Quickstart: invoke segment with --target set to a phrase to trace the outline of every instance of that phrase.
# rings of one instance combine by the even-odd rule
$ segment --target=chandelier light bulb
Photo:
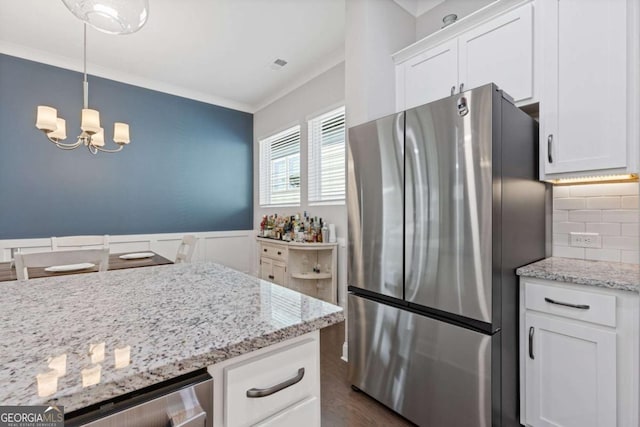
[[[94,134],[100,131],[101,128],[100,123],[99,112],[96,110],[86,108],[82,109],[81,122],[81,129],[85,132],[90,135]]]
[[[57,110],[54,108],[46,106],[38,106],[37,109],[36,127],[41,130],[47,132],[51,132],[57,130]]]
[[[97,147],[102,147],[105,145],[104,138],[104,129],[99,127],[99,131],[95,133],[95,134],[91,136],[90,145]]]
[[[55,130],[51,132],[48,133],[48,136],[53,139],[55,139],[59,141],[65,140],[67,136],[66,133],[66,122],[65,120],[61,118],[57,118],[56,122],[57,126]]]
[[[130,140],[129,131],[129,125],[125,123],[115,122],[114,125],[114,136],[113,138],[115,143],[120,144],[129,144]]]

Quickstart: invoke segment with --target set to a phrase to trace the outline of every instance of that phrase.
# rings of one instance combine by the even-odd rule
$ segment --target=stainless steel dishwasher
[[[110,427],[213,427],[213,379],[205,372],[199,372],[154,386],[81,410],[70,413],[65,416],[65,426]]]

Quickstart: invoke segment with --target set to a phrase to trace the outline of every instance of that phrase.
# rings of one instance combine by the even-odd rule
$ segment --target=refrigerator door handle
[[[534,332],[534,328],[533,326],[529,328],[529,356],[531,360],[535,359],[533,352],[533,344]]]

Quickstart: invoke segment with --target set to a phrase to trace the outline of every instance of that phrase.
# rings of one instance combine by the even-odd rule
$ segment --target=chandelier
[[[81,114],[81,128],[82,132],[77,138],[76,143],[62,143],[66,138],[66,121],[62,118],[58,117],[56,108],[46,106],[38,106],[37,110],[36,127],[44,132],[49,140],[61,149],[70,150],[77,148],[83,145],[87,147],[92,154],[96,154],[99,151],[112,153],[117,152],[122,150],[124,146],[130,142],[129,131],[129,124],[118,122],[114,123],[114,127],[113,140],[119,147],[115,149],[109,149],[103,148],[105,144],[104,139],[104,130],[101,126],[100,122],[99,111],[89,108],[88,103],[88,87],[86,67],[86,32],[87,30],[85,22],[84,27],[84,54],[83,107]]]
[[[119,146],[114,149],[104,148],[105,142],[104,130],[100,123],[99,111],[89,108],[88,99],[87,60],[87,23],[97,29],[110,34],[128,34],[138,31],[146,23],[148,16],[148,0],[62,0],[65,5],[73,14],[84,22],[83,57],[83,108],[81,112],[81,128],[82,132],[75,143],[62,143],[66,138],[66,121],[58,116],[55,108],[47,106],[37,106],[36,127],[44,132],[49,140],[57,147],[64,150],[71,150],[84,145],[93,155],[100,151],[110,153],[120,152],[130,141],[129,125],[121,122],[114,123],[113,132],[113,141]]]

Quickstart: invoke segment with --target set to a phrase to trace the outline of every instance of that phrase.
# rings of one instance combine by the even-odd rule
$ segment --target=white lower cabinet
[[[209,372],[214,380],[214,427],[276,426],[281,427],[295,426],[320,427],[319,333],[315,332],[211,366]]]
[[[638,331],[639,301],[636,293],[534,279],[522,278],[520,287],[520,346],[521,424],[534,427],[638,427],[638,369],[640,364]]]
[[[616,335],[614,331],[604,331],[594,326],[577,325],[571,321],[545,317],[527,312],[525,325],[529,342],[526,362],[527,424],[534,426],[592,427],[616,426]]]

